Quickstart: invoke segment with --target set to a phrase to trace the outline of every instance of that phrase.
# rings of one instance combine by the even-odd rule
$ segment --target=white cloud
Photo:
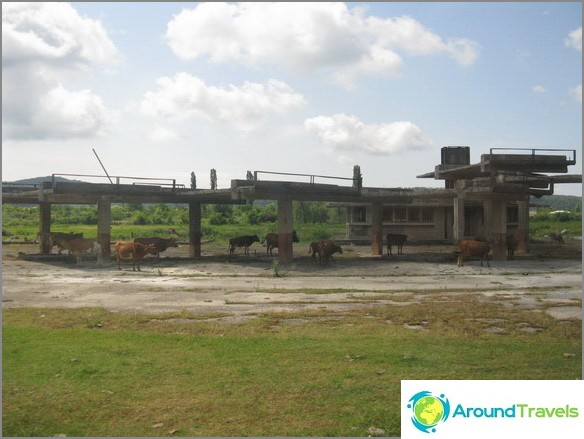
[[[100,97],[88,90],[74,91],[65,89],[61,84],[61,79],[82,74],[86,75],[93,65],[117,63],[119,54],[100,22],[79,15],[71,5],[64,3],[10,3],[2,2],[2,46],[3,138],[29,139],[61,139],[92,136],[103,134],[107,125],[114,119],[114,114],[106,109]]]
[[[363,8],[357,7],[350,9],[343,3],[292,3],[279,2],[275,3],[254,2],[246,3],[213,3],[200,3],[193,9],[185,9],[169,22],[166,35],[166,40],[175,54],[182,59],[188,60],[206,56],[213,62],[235,62],[253,65],[261,63],[278,64],[300,71],[312,72],[317,69],[334,69],[336,73],[335,79],[345,84],[362,75],[376,75],[390,77],[399,74],[403,63],[398,51],[411,55],[447,54],[462,65],[470,65],[477,59],[479,47],[477,43],[463,38],[445,41],[412,18],[406,17],[383,19],[372,16],[364,17]]]
[[[544,86],[540,85],[537,85],[533,87],[532,90],[534,93],[539,93],[537,94],[546,93],[547,91],[547,90]]]
[[[582,27],[579,28],[571,32],[568,36],[564,41],[566,46],[572,47],[581,52],[582,50]]]
[[[305,129],[317,138],[321,144],[339,150],[360,150],[370,153],[377,154],[390,155],[404,150],[420,148],[430,145],[430,141],[423,136],[420,129],[414,124],[408,121],[402,121],[380,124],[365,124],[356,117],[343,114],[336,114],[332,116],[318,116],[305,121]]]
[[[207,85],[204,81],[199,78],[186,73],[179,73],[172,77],[163,77],[158,80],[158,91],[146,93],[140,105],[142,113],[154,117],[163,124],[185,121],[193,117],[200,118],[205,120],[226,123],[238,131],[247,132],[255,130],[273,114],[284,114],[304,106],[308,103],[301,94],[296,93],[293,89],[283,82],[271,79],[264,84],[246,82],[240,86],[231,85],[225,88]]]
[[[581,84],[573,88],[570,88],[569,92],[572,97],[577,101],[581,103],[582,103],[582,86]]]

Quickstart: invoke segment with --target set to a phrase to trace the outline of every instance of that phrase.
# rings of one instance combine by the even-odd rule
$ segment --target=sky
[[[471,2],[246,3],[94,2],[64,3],[2,3],[2,181],[9,181],[58,173],[105,175],[92,150],[96,150],[109,175],[173,179],[189,187],[191,172],[197,176],[197,188],[210,188],[210,169],[216,169],[219,188],[229,188],[231,179],[245,179],[247,171],[271,171],[352,178],[354,165],[360,165],[364,187],[443,187],[443,181],[415,178],[435,169],[443,146],[470,146],[472,164],[492,148],[553,148],[577,151],[578,163],[568,169],[573,175],[582,173],[582,2],[475,3]],[[582,196],[582,184],[565,184],[555,188],[557,194]]]

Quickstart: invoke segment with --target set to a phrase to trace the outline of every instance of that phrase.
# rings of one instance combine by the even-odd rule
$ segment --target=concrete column
[[[483,230],[482,237],[488,240],[492,240],[493,228],[493,201],[490,199],[484,199],[482,205],[483,203]]]
[[[506,205],[504,201],[493,199],[486,199],[483,203],[485,234],[485,238],[490,242],[493,259],[499,261],[506,260]]]
[[[39,202],[39,221],[40,225],[39,236],[39,254],[51,254],[50,234],[51,214],[51,204],[47,202]]]
[[[518,202],[518,228],[516,236],[518,242],[516,252],[520,255],[524,255],[528,254],[529,250],[529,196],[527,196],[526,199]]]
[[[278,199],[278,254],[279,262],[284,263],[290,262],[293,257],[293,243],[292,239],[293,225],[293,215],[292,200],[288,199]]]
[[[381,256],[383,253],[383,243],[382,212],[382,203],[374,203],[371,207],[371,222],[372,226],[371,239],[371,248],[373,256]]]
[[[100,244],[102,248],[102,256],[109,257],[111,253],[111,202],[108,200],[103,200],[99,201],[97,206],[98,210],[97,239]]]
[[[459,240],[464,238],[465,222],[464,195],[459,191],[454,199],[453,224],[453,241],[456,242]]]
[[[201,203],[191,202],[189,205],[189,256],[193,258],[201,256],[201,239],[202,235],[201,226]]]

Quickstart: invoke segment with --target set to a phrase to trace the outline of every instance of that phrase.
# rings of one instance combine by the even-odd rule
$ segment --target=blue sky
[[[360,165],[365,186],[386,187],[442,186],[442,182],[415,177],[433,170],[440,160],[440,148],[447,145],[470,146],[472,163],[491,148],[557,148],[582,150],[582,6],[581,2],[465,3],[420,3],[410,2],[261,4],[257,3],[83,3],[3,4],[3,144],[2,177],[4,181],[57,173],[103,174],[91,148],[95,148],[111,175],[171,178],[188,185],[191,171],[196,172],[199,188],[209,188],[209,169],[216,168],[220,187],[228,187],[232,178],[244,178],[248,169],[351,177],[354,164]],[[581,195],[581,185],[562,185],[555,193]],[[581,161],[569,173],[581,173]]]

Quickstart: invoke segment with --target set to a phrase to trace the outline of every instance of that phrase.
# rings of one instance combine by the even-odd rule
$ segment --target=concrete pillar
[[[278,199],[278,254],[279,262],[284,263],[290,262],[293,257],[293,243],[292,239],[293,225],[293,215],[292,200],[288,199]]]
[[[383,253],[383,243],[382,212],[382,203],[374,203],[371,207],[371,222],[372,226],[371,239],[371,248],[373,256],[381,256]]]
[[[39,202],[39,221],[40,225],[39,236],[39,254],[51,254],[50,234],[51,214],[51,204],[47,202]]]
[[[193,258],[201,256],[201,239],[202,235],[201,226],[201,204],[196,202],[190,202],[189,205],[189,256]]]
[[[490,242],[493,260],[506,260],[506,205],[504,201],[493,199],[485,199],[483,203],[484,222],[485,238]]]
[[[518,242],[516,252],[520,255],[524,255],[528,254],[529,248],[529,196],[527,196],[526,199],[518,202],[518,228],[516,236]]]
[[[454,199],[453,224],[453,241],[456,242],[459,240],[464,238],[465,222],[464,195],[459,191]]]
[[[102,248],[102,255],[105,257],[109,257],[111,253],[111,202],[108,200],[99,201],[97,206],[98,210],[97,239],[100,244]]]

